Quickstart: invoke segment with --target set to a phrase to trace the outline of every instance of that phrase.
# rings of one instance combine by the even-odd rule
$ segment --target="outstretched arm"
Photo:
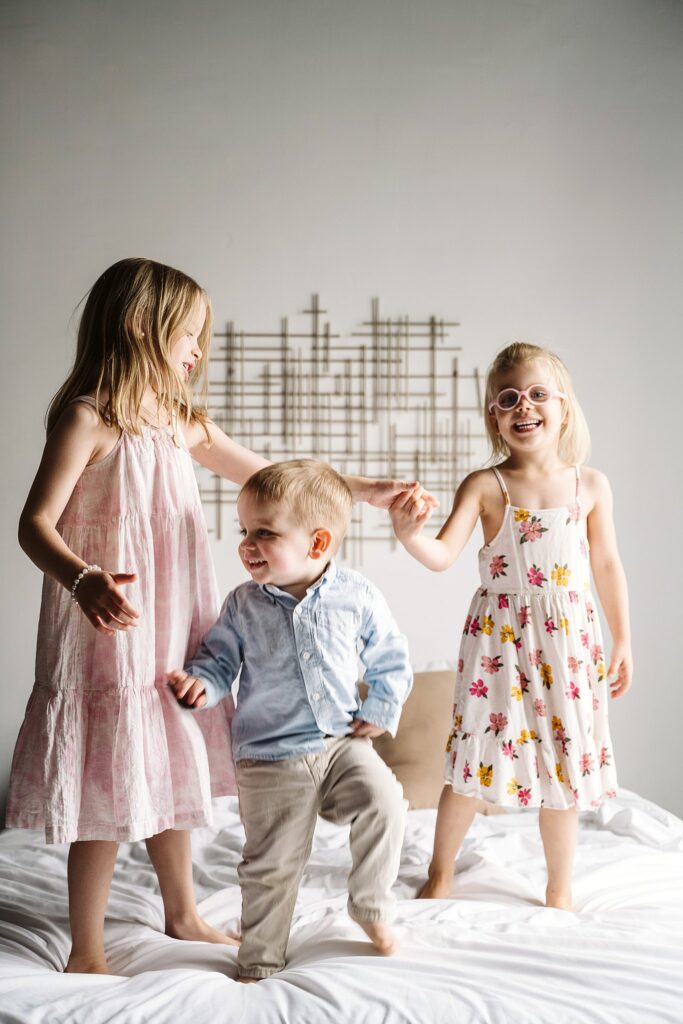
[[[600,600],[603,607],[612,638],[612,649],[608,673],[611,693],[614,698],[623,695],[631,686],[633,670],[627,582],[625,573],[619,556],[613,519],[613,499],[609,482],[603,474],[593,470],[589,474],[590,486],[594,503],[587,520],[588,537],[591,555],[591,568]]]
[[[212,420],[206,420],[206,426],[210,440],[207,440],[203,425],[197,422],[193,423],[186,430],[187,443],[191,454],[198,462],[217,475],[240,485],[244,484],[248,478],[260,469],[270,464],[269,461],[231,439]]]
[[[196,421],[186,429],[187,443],[192,456],[201,464],[219,476],[241,485],[255,472],[270,464],[268,460],[232,440],[212,420],[206,420],[210,441],[208,441],[203,426]],[[346,474],[344,479],[351,490],[355,501],[363,501],[379,508],[388,508],[396,496],[415,487],[416,483],[396,480],[383,480]],[[435,508],[439,504],[434,497],[421,490],[423,503]]]
[[[428,568],[434,571],[443,571],[451,566],[463,549],[470,537],[482,510],[482,501],[478,474],[472,474],[465,479],[457,490],[449,517],[435,538],[425,537],[422,532],[425,524],[430,518],[432,510],[422,504],[417,486],[411,491],[398,496],[391,506],[390,511],[395,534],[409,553]]]

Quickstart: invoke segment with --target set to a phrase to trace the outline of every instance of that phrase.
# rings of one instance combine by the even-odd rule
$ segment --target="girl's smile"
[[[171,337],[170,360],[184,381],[188,382],[197,362],[202,358],[202,352],[198,340],[202,330],[206,316],[206,303],[200,297],[186,320]]]
[[[557,443],[565,414],[564,394],[557,391],[554,383],[548,380],[549,368],[542,360],[535,361],[517,366],[502,378],[499,383],[498,397],[492,405],[489,414],[494,421],[498,432],[511,450],[521,445],[524,450],[535,449],[538,444]],[[497,403],[508,388],[518,392],[517,403],[510,408],[501,408]],[[549,397],[544,401],[534,402],[537,390],[540,398],[545,391]]]

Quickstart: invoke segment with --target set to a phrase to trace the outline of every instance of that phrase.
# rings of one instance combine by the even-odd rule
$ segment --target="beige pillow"
[[[401,783],[411,809],[436,808],[443,786],[445,746],[451,729],[453,697],[456,675],[454,671],[433,671],[415,674],[413,688],[404,706],[396,737],[386,734],[373,740],[374,747]],[[496,808],[478,800],[478,810],[488,813],[495,812]],[[362,699],[366,695],[367,688],[363,683],[358,685]]]

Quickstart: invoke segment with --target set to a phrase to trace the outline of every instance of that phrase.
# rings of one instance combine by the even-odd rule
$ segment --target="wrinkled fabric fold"
[[[165,429],[146,429],[141,438],[123,433],[112,453],[83,472],[57,526],[66,544],[79,556],[112,572],[137,572],[137,580],[122,590],[140,615],[137,627],[108,636],[95,630],[64,588],[49,577],[44,578],[36,658],[36,678],[14,753],[6,825],[45,829],[47,842],[99,839],[134,841],[170,828],[187,828],[211,822],[211,797],[236,793],[230,741],[231,698],[199,717],[179,706],[166,684],[166,673],[183,665],[217,615],[218,595],[202,508],[189,452]]]

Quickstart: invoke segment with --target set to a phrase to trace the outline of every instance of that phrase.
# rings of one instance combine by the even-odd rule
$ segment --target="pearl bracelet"
[[[84,567],[76,577],[71,588],[71,599],[73,603],[76,603],[76,591],[80,583],[85,576],[92,571],[102,571],[100,566],[95,564],[91,564]]]

